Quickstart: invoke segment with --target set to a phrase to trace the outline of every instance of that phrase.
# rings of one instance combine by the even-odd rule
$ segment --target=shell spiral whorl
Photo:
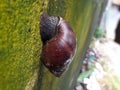
[[[75,53],[76,45],[76,37],[72,29],[68,23],[62,18],[61,17],[47,16],[47,15],[43,13],[41,16],[40,29],[41,38],[43,43],[43,45],[41,59],[43,63],[55,76],[60,77],[67,68],[72,60],[73,57]]]

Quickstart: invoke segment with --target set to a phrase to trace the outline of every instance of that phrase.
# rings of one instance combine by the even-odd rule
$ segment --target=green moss
[[[35,69],[37,69],[39,64],[39,60],[40,56],[41,44],[39,32],[39,20],[41,11],[44,7],[41,0],[10,0],[12,1],[6,0],[1,0],[0,3],[0,90],[24,90],[24,89],[32,76],[34,73]]]

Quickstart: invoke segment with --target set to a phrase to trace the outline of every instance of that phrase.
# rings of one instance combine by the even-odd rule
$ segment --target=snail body
[[[68,23],[62,18],[61,17],[47,16],[44,14],[41,15],[40,29],[41,31],[40,30],[41,37],[43,44],[41,59],[43,63],[54,75],[58,77],[62,75],[64,71],[66,71],[67,68],[71,62],[73,57],[75,53],[76,45],[76,39],[75,34],[74,34],[72,29]]]

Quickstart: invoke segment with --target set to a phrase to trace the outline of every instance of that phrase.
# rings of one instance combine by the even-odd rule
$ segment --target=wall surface
[[[90,38],[94,31],[97,25],[100,14],[102,4],[104,0],[71,0],[0,0],[0,90],[72,90],[75,81],[80,69],[83,55],[90,41]],[[65,74],[59,78],[56,77],[49,72],[42,64],[40,60],[40,57],[42,45],[40,37],[40,31],[39,26],[40,20],[40,16],[43,11],[47,12],[49,16],[50,15],[55,15],[63,17],[72,27],[77,37],[77,51],[73,61],[70,66],[67,72],[63,73]]]

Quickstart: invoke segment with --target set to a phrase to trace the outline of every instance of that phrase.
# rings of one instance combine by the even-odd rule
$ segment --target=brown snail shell
[[[41,59],[43,63],[55,76],[60,77],[67,68],[71,62],[73,57],[75,53],[76,47],[76,37],[71,27],[70,26],[64,19],[60,17],[48,16],[44,13],[41,15],[40,30],[41,37],[43,44],[42,52],[41,57]]]

